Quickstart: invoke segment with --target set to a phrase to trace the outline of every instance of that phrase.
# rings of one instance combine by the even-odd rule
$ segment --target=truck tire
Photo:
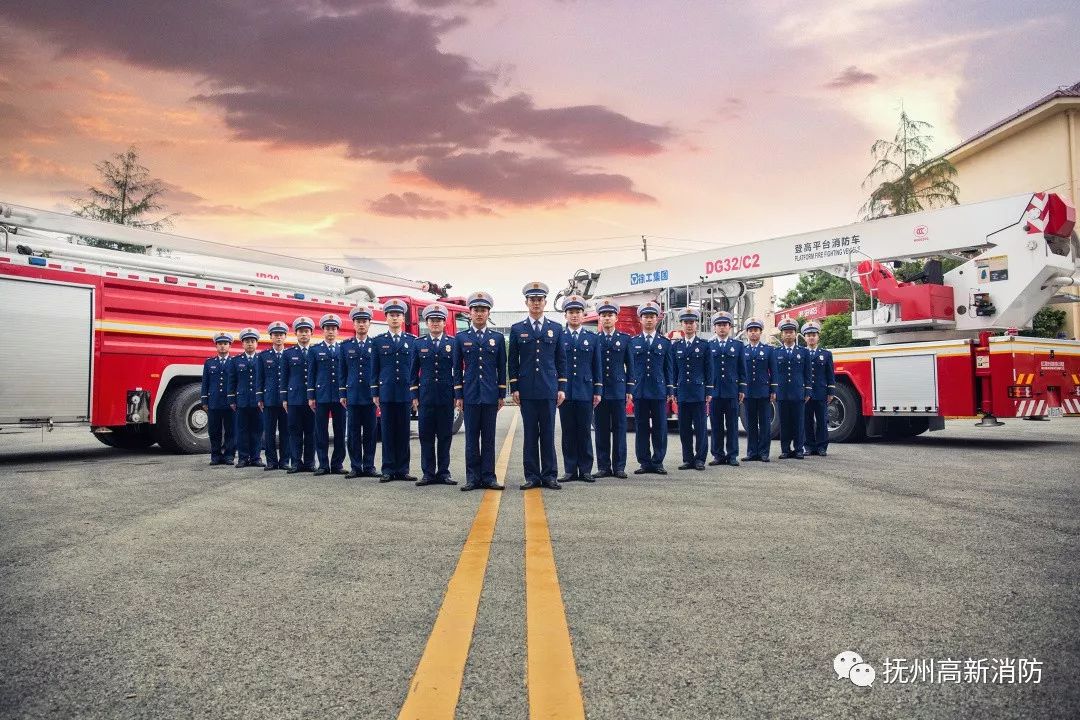
[[[856,391],[846,383],[837,383],[832,400],[827,408],[826,421],[828,425],[828,437],[830,443],[856,442],[865,439],[865,423],[861,411],[861,399]]]
[[[127,450],[137,450],[149,448],[158,441],[149,429],[136,430],[123,426],[112,428],[112,432],[106,433],[93,433],[95,437],[102,443],[110,447]]]
[[[208,417],[201,405],[199,384],[194,382],[169,389],[159,405],[154,428],[154,433],[161,447],[171,452],[182,454],[195,454],[208,453],[210,449],[208,429]]]
[[[780,424],[778,408],[776,401],[772,402],[771,431],[771,439],[775,440],[779,438]],[[747,433],[748,419],[745,403],[739,406],[739,413],[740,421],[744,433]]]

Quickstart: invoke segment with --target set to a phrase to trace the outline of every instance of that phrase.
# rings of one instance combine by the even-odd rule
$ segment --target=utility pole
[[[641,235],[642,243],[642,250],[645,261],[648,261],[647,239],[645,235]]]

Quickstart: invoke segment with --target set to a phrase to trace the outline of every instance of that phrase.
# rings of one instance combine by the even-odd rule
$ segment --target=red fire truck
[[[186,238],[0,203],[0,304],[12,329],[33,334],[35,341],[10,352],[2,376],[0,427],[88,426],[99,440],[113,447],[140,448],[156,443],[173,452],[208,452],[207,418],[199,403],[202,364],[214,351],[212,333],[252,326],[262,330],[274,319],[289,323],[302,314],[317,320],[330,311],[342,317],[344,334],[348,335],[350,309],[357,304],[401,296],[407,304],[406,331],[426,335],[419,310],[437,300],[449,307],[447,330],[450,335],[469,324],[462,298],[447,297],[448,286]],[[142,246],[145,253],[125,252],[78,243],[84,237]],[[374,288],[386,286],[428,296],[379,294]],[[371,332],[376,334],[386,329],[381,311],[376,311]]]
[[[636,306],[655,300],[665,309],[665,328],[676,332],[678,310],[686,305],[701,308],[706,319],[719,310],[731,311],[739,327],[754,314],[752,291],[762,278],[813,270],[824,270],[862,286],[871,298],[871,309],[853,312],[852,336],[870,341],[870,346],[833,349],[838,388],[828,410],[830,439],[839,442],[877,436],[909,436],[944,427],[945,418],[976,417],[984,427],[1001,425],[1000,418],[1046,419],[1080,415],[1080,341],[999,334],[1030,323],[1035,313],[1049,302],[1076,301],[1076,295],[1059,295],[1063,287],[1080,285],[1080,241],[1075,232],[1076,209],[1055,193],[1033,193],[980,203],[874,220],[842,227],[590,271],[579,269],[556,299],[571,293],[592,297],[611,297],[623,305],[617,324],[623,332],[639,333]],[[888,265],[928,257],[921,282],[898,282]],[[965,263],[944,274],[934,257],[948,254],[962,258]],[[774,412],[774,435],[779,422]]]

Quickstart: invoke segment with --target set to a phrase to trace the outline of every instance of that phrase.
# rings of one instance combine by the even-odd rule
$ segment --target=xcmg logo
[[[279,275],[271,273],[261,272],[256,272],[256,278],[261,279],[280,280]]]

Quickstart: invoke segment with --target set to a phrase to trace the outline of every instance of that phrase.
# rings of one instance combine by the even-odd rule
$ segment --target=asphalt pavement
[[[1080,718],[1080,422],[1067,419],[1044,422],[1011,421],[996,430],[950,420],[945,431],[907,440],[832,446],[828,458],[780,461],[769,463],[678,472],[678,435],[669,436],[668,476],[633,476],[541,492],[572,651],[565,660],[579,677],[581,698],[588,718]],[[0,717],[395,718],[404,704],[483,496],[450,488],[208,466],[204,457],[120,451],[100,445],[84,430],[0,434]],[[507,720],[536,716],[525,678],[540,682],[559,668],[528,667],[546,626],[530,639],[526,619],[526,539],[520,425],[516,427],[472,637],[460,683],[456,717]],[[836,676],[834,656],[856,651],[877,673],[869,688]],[[453,473],[463,481],[463,435],[455,436]],[[501,447],[516,409],[500,412],[497,440]],[[1004,672],[1018,663],[1027,670],[1014,678]],[[419,466],[418,441],[412,440],[413,469]],[[906,665],[923,669],[902,681]]]

